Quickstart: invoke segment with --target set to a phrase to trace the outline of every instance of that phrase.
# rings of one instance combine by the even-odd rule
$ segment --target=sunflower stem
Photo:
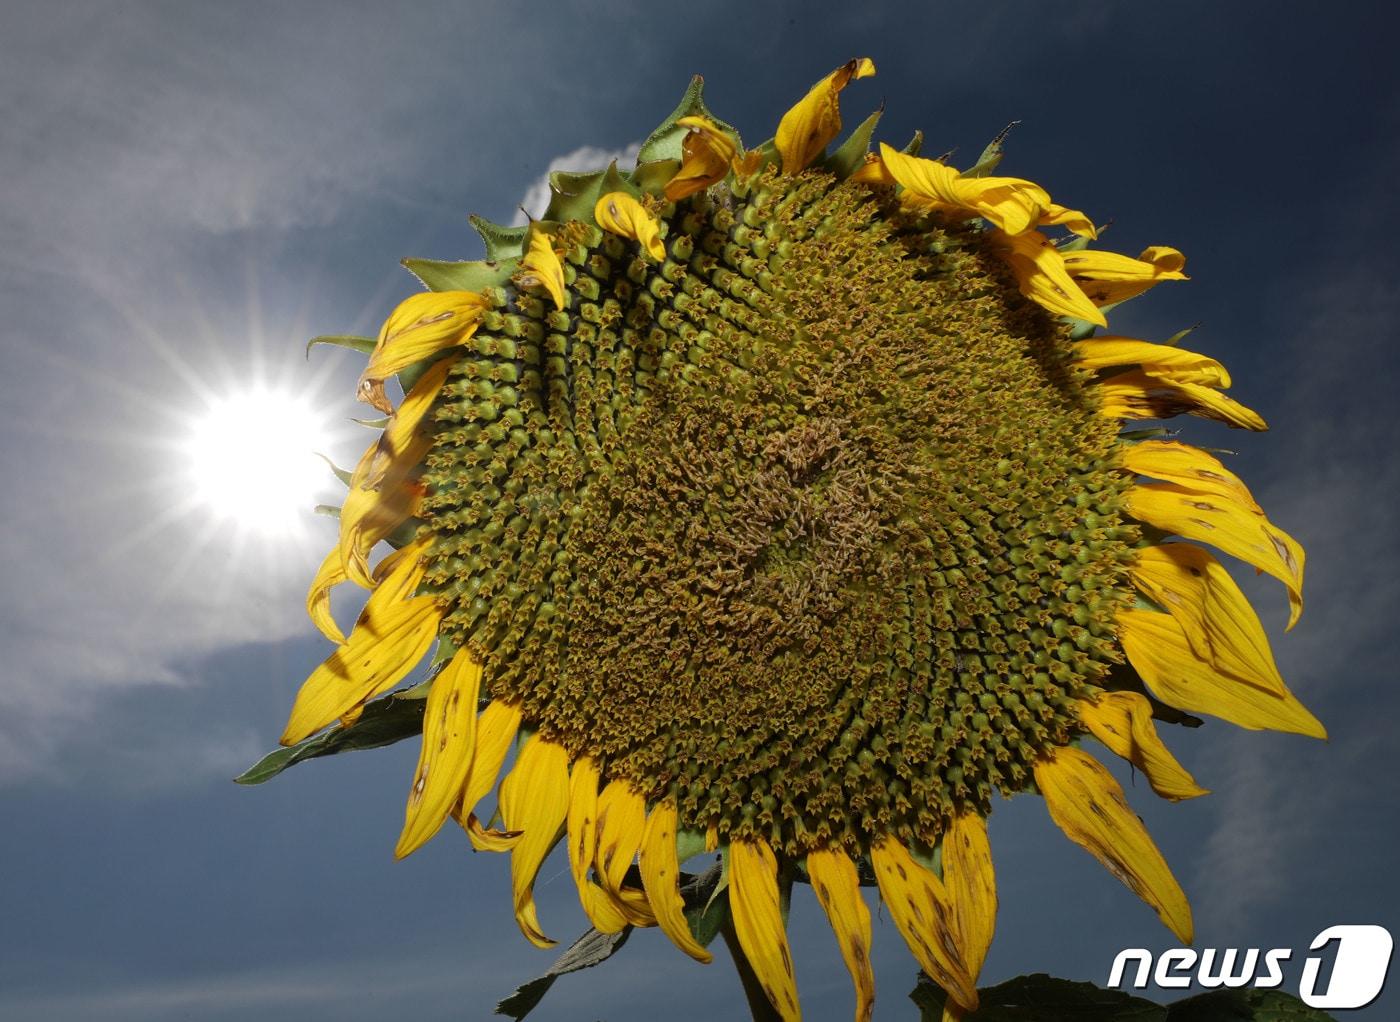
[[[740,978],[753,1022],[782,1022],[781,1017],[773,1007],[739,942],[732,918],[727,912],[720,930]]]

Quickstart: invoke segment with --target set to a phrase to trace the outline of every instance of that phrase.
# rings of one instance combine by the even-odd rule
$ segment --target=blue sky
[[[645,136],[700,71],[713,109],[758,141],[811,82],[855,54],[874,57],[880,74],[845,93],[849,124],[885,100],[881,136],[900,143],[921,127],[934,153],[956,146],[965,163],[1008,121],[1020,119],[1004,166],[1112,226],[1116,251],[1170,243],[1187,253],[1192,281],[1125,307],[1114,329],[1153,339],[1200,321],[1193,343],[1231,367],[1237,396],[1273,423],[1272,433],[1242,437],[1192,421],[1186,439],[1240,450],[1233,463],[1275,519],[1308,547],[1308,613],[1288,636],[1278,586],[1242,579],[1270,629],[1283,674],[1332,731],[1328,744],[1211,725],[1173,745],[1214,796],[1175,806],[1132,795],[1196,906],[1199,946],[1298,947],[1333,922],[1400,923],[1392,849],[1400,834],[1395,777],[1400,540],[1391,522],[1400,476],[1389,420],[1397,391],[1399,86],[1382,5],[1244,4],[558,4],[9,4],[0,51],[0,334],[6,361],[1,614],[6,670],[0,693],[0,1012],[5,1019],[371,1019],[393,1010],[431,1019],[475,1018],[554,959],[520,939],[510,914],[506,864],[446,834],[403,864],[391,858],[415,750],[408,745],[303,765],[260,789],[237,788],[228,779],[274,742],[297,684],[324,654],[300,602],[333,527],[306,515],[303,542],[257,540],[181,508],[179,445],[204,395],[271,378],[313,394],[335,416],[353,415],[354,360],[325,348],[304,362],[300,345],[313,333],[369,333],[413,286],[400,257],[477,258],[468,212],[508,221],[551,162],[587,146],[619,150]],[[1119,948],[1171,946],[1152,914],[1053,828],[1037,799],[1000,805],[991,823],[1003,905],[985,982],[1033,970],[1102,982]],[[734,1018],[743,1002],[727,964],[703,969],[644,932],[608,967],[559,982],[539,1019]],[[853,1001],[833,943],[810,899],[798,897],[792,929],[807,1016],[846,1019]],[[888,921],[877,923],[878,1019],[909,1018],[914,966]],[[565,941],[583,927],[564,868],[551,861],[541,877],[542,918]],[[346,427],[330,452],[345,463],[364,442]],[[1392,1017],[1394,994],[1358,1017]]]

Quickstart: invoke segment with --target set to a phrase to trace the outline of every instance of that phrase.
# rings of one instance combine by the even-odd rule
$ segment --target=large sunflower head
[[[976,978],[992,937],[997,897],[984,822],[998,796],[1038,792],[1058,825],[1140,895],[1184,941],[1192,934],[1187,899],[1094,749],[1128,758],[1168,800],[1205,794],[1160,741],[1155,724],[1205,712],[1240,725],[1322,736],[1322,727],[1283,685],[1257,617],[1206,543],[1283,581],[1297,619],[1304,555],[1216,457],[1147,428],[1124,432],[1124,422],[1190,413],[1255,430],[1263,421],[1222,393],[1231,381],[1220,363],[1174,345],[1104,334],[1104,310],[1163,281],[1184,279],[1182,254],[1159,246],[1132,258],[1096,248],[1094,223],[1025,179],[997,176],[1000,138],[969,171],[872,141],[876,114],[837,149],[839,92],[876,69],[858,58],[823,79],[784,116],[773,139],[751,150],[702,104],[699,80],[642,149],[635,169],[556,175],[547,217],[518,230],[477,222],[488,249],[485,262],[407,261],[429,290],[403,301],[370,349],[360,395],[389,416],[350,477],[337,542],[312,586],[307,609],[337,648],[302,686],[282,742],[295,745],[336,722],[344,729],[437,645],[399,855],[410,854],[454,815],[477,848],[510,852],[516,919],[531,942],[548,946],[531,894],[540,864],[562,839],[587,917],[602,931],[658,924],[686,954],[709,960],[682,913],[678,866],[693,853],[719,852],[737,942],[779,1016],[800,1014],[781,908],[793,879],[809,882],[837,934],[865,1019],[874,997],[863,881],[874,883],[920,966],[948,992],[951,1014],[977,1006]],[[329,590],[346,579],[370,591],[348,638],[329,616]],[[384,384],[397,373],[406,394],[395,408]],[[480,810],[514,750],[493,810]],[[397,548],[371,567],[381,541]]]

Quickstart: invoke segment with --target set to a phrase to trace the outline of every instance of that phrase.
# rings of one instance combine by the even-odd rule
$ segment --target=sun
[[[269,537],[294,531],[312,507],[326,466],[318,460],[318,452],[327,449],[329,434],[324,419],[305,396],[260,386],[210,399],[204,413],[193,421],[184,448],[196,502],[240,527]]]

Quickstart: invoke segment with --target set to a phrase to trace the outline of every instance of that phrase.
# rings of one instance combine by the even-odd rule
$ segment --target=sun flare
[[[185,449],[198,502],[249,531],[271,536],[293,530],[300,516],[310,513],[325,466],[317,462],[317,452],[327,448],[328,433],[323,419],[304,397],[263,387],[216,398],[193,424]]]

